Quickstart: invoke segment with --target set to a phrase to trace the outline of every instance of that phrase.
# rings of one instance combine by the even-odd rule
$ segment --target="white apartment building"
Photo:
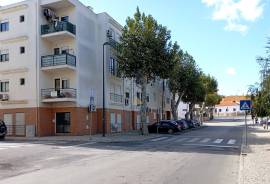
[[[102,110],[103,98],[102,94],[103,48],[103,43],[108,41],[108,32],[114,40],[118,41],[121,34],[122,26],[106,13],[97,14],[89,7],[85,6],[77,0],[27,0],[22,2],[6,6],[0,8],[0,119],[4,120],[8,126],[9,135],[24,136],[78,135],[93,134],[102,132]],[[105,46],[105,87],[106,129],[106,133],[134,130],[140,128],[140,100],[141,95],[140,88],[134,81],[117,77],[117,61],[114,57],[110,46]],[[158,80],[149,85],[147,93],[149,97],[148,107],[148,119],[149,123],[156,121],[163,110],[165,118],[170,119],[170,93],[166,84],[164,89],[162,80]],[[89,104],[95,107],[93,112],[89,112]]]

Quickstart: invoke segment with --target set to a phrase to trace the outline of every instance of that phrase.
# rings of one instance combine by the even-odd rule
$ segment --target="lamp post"
[[[103,85],[103,101],[102,116],[102,136],[105,137],[106,127],[106,121],[105,106],[105,46],[110,45],[108,46],[113,46],[115,45],[114,41],[115,42],[111,37],[112,36],[108,35],[107,36],[109,39],[109,41],[104,43],[103,46],[103,83],[102,81]]]

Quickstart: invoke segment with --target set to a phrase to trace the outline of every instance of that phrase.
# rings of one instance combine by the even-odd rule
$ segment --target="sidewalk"
[[[270,129],[266,130],[264,130],[262,126],[254,126],[250,125],[248,129],[248,148],[243,150],[242,153],[240,161],[240,184],[269,184],[270,182]]]
[[[6,140],[9,141],[82,141],[101,142],[99,143],[106,142],[125,142],[142,141],[162,136],[163,135],[157,134],[141,135],[140,132],[134,131],[135,132],[120,133],[110,134],[106,134],[105,138],[104,136],[103,138],[101,134],[81,136],[58,136],[38,137],[8,137],[7,135]]]

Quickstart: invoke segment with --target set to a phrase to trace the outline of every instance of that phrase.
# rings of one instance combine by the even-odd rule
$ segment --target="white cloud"
[[[236,71],[235,68],[231,67],[229,68],[227,68],[226,73],[227,75],[231,76],[235,76],[236,75]]]
[[[230,31],[237,31],[242,33],[246,32],[248,28],[247,23],[252,22],[253,22],[262,16],[264,6],[262,2],[264,0],[202,0],[202,3],[209,7],[212,7],[214,10],[212,15],[212,19],[214,20],[221,21],[225,21],[226,23],[224,29]]]

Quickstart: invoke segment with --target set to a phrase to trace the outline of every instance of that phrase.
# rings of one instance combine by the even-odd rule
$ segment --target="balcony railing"
[[[123,103],[123,96],[118,94],[112,93],[110,93],[110,101],[111,101],[115,103]]]
[[[76,67],[76,56],[69,54],[63,54],[59,55],[54,55],[42,56],[41,59],[41,66],[42,68],[46,67],[59,66],[64,65],[68,65],[74,67]]]
[[[69,22],[60,21],[58,22],[53,24],[41,25],[41,35],[43,35],[53,33],[64,31],[67,31],[75,35],[76,35],[76,26]]]
[[[42,89],[41,91],[41,95],[43,99],[43,100],[48,99],[53,99],[70,98],[75,99],[77,96],[77,90],[72,88],[61,89],[49,88],[47,89]]]

